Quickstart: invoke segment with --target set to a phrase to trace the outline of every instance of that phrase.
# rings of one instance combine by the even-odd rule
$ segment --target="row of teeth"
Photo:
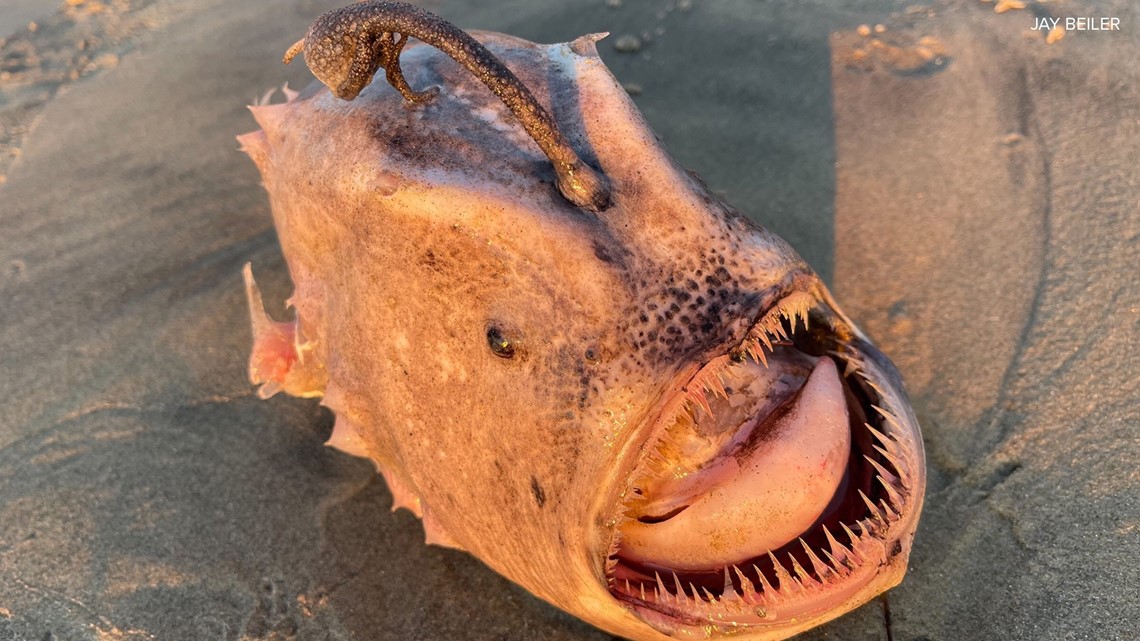
[[[824,527],[830,550],[820,550],[826,560],[818,555],[803,539],[799,540],[812,565],[815,575],[808,571],[789,553],[786,566],[770,551],[768,557],[773,566],[777,581],[774,586],[759,566],[754,564],[751,568],[755,581],[737,565],[726,566],[724,570],[723,587],[720,596],[690,582],[686,589],[676,571],[671,573],[671,590],[659,571],[654,573],[655,584],[645,581],[616,580],[612,584],[621,592],[646,602],[675,607],[688,613],[697,612],[712,617],[725,614],[750,612],[763,618],[782,603],[814,589],[820,589],[835,581],[848,577],[865,562],[858,550],[860,546],[871,541],[875,534],[869,518],[856,525],[864,530],[860,535],[845,525],[840,525],[851,540],[850,546],[843,545]],[[734,575],[739,583],[739,589],[733,579]]]
[[[659,572],[655,573],[656,585],[634,580],[611,578],[611,586],[630,596],[640,598],[645,602],[688,607],[689,612],[707,610],[709,615],[748,611],[768,610],[785,600],[807,590],[822,588],[834,579],[843,579],[853,572],[865,561],[857,551],[860,545],[883,535],[890,526],[900,518],[900,506],[904,505],[909,492],[902,476],[893,473],[877,461],[865,455],[865,459],[877,472],[875,477],[890,499],[883,498],[876,504],[860,489],[858,493],[868,510],[868,515],[851,526],[841,523],[840,527],[848,538],[849,546],[841,544],[825,525],[821,526],[830,550],[820,549],[818,554],[801,538],[800,543],[811,562],[814,575],[807,571],[789,552],[787,568],[770,550],[768,555],[778,580],[774,587],[760,568],[753,564],[752,569],[759,582],[759,587],[736,565],[726,566],[723,591],[718,597],[705,588],[689,583],[686,591],[677,573],[672,573],[672,591],[668,589]],[[878,442],[872,446],[897,470],[905,470],[899,443],[868,424],[863,425]],[[610,557],[606,574],[612,577],[618,559]],[[875,407],[888,420],[895,419],[885,410]],[[740,582],[740,589],[731,580],[730,569]]]
[[[698,420],[698,409],[711,419],[713,412],[709,401],[710,395],[715,398],[728,399],[726,385],[736,374],[735,368],[729,366],[728,358],[740,362],[749,357],[767,367],[767,355],[773,352],[777,346],[791,344],[791,336],[800,321],[807,329],[809,312],[813,303],[810,295],[802,293],[792,295],[781,301],[779,305],[768,312],[749,332],[739,349],[725,359],[723,367],[706,367],[694,377],[685,388],[685,395],[675,424],[669,426],[657,442],[655,449],[647,458],[640,481],[667,472],[684,474],[695,470],[677,469],[678,447],[671,437],[670,431],[677,428],[686,429]],[[632,496],[626,510],[631,512],[640,497]],[[634,487],[641,485],[635,481]]]
[[[803,568],[793,555],[788,555],[789,571],[772,552],[768,552],[778,583],[774,587],[757,565],[751,567],[760,585],[754,582],[736,565],[725,567],[723,591],[719,596],[690,582],[687,591],[674,571],[671,591],[658,571],[654,582],[613,578],[618,559],[615,555],[608,556],[606,570],[612,588],[645,602],[683,608],[687,612],[703,613],[711,620],[729,614],[747,612],[763,618],[778,604],[803,592],[826,587],[830,582],[847,577],[864,562],[857,552],[859,546],[881,535],[900,518],[900,509],[911,492],[905,481],[908,468],[904,449],[892,438],[865,422],[865,427],[876,442],[871,445],[894,471],[867,455],[863,457],[876,471],[876,479],[887,495],[876,504],[860,489],[859,495],[867,507],[869,515],[852,525],[840,524],[850,543],[850,547],[841,544],[825,526],[821,526],[831,551],[821,549],[822,559],[801,537],[800,542],[814,570],[814,575]],[[801,321],[806,331],[813,300],[809,294],[795,294],[783,300],[778,307],[771,310],[750,330],[741,348],[729,356],[735,363],[749,357],[767,367],[767,356],[778,346],[791,344],[791,336]],[[733,367],[706,368],[688,384],[678,422],[696,423],[698,408],[711,418],[709,395],[727,400],[726,377],[734,376]],[[676,473],[676,447],[667,430],[647,459],[643,479],[669,470]],[[847,365],[844,378],[861,369],[863,364],[850,354],[834,353]],[[897,433],[901,428],[898,419],[885,409],[872,406]],[[627,498],[623,517],[632,519],[640,498],[637,494]],[[620,528],[611,549],[614,553],[620,546]],[[732,581],[730,571],[738,578],[740,588]],[[880,389],[868,380],[872,388],[882,396]]]
[[[798,323],[802,322],[805,330],[809,329],[809,312],[813,305],[813,297],[805,293],[796,293],[782,300],[777,307],[769,311],[748,333],[740,351],[732,355],[733,360],[740,363],[746,355],[767,367],[767,353],[773,352],[776,345],[788,342]],[[788,321],[788,328],[785,328],[784,321]]]

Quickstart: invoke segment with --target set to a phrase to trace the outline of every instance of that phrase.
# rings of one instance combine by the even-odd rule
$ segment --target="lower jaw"
[[[907,475],[922,471],[903,469],[905,444],[898,443],[897,422],[883,406],[888,404],[876,394],[877,385],[888,384],[883,376],[862,377],[857,371],[844,376],[849,403],[852,407],[852,465],[839,496],[840,505],[806,531],[774,550],[746,562],[703,571],[671,571],[664,565],[637,563],[623,558],[620,547],[613,550],[606,569],[611,595],[657,630],[670,634],[696,627],[709,634],[714,627],[726,633],[744,628],[800,630],[836,617],[900,582],[903,575],[917,508],[913,487],[905,488]],[[874,366],[860,361],[861,354],[851,352],[837,358],[841,369]],[[884,475],[895,482],[888,487],[875,477]]]
[[[794,589],[763,590],[759,592],[742,591],[729,598],[713,596],[691,597],[691,590],[679,593],[667,592],[659,598],[650,593],[646,595],[647,600],[627,595],[622,590],[610,591],[618,600],[632,607],[637,616],[659,631],[670,634],[686,629],[697,628],[704,630],[719,628],[722,632],[728,629],[754,628],[759,629],[788,628],[805,629],[837,617],[861,605],[873,596],[898,584],[905,569],[901,566],[895,568],[875,563],[860,565],[837,580],[797,581]],[[872,539],[852,547],[853,554],[875,559],[886,557],[883,541]]]

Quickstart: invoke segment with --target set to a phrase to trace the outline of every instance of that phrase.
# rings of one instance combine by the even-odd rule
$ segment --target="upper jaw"
[[[842,614],[901,581],[921,506],[925,480],[925,464],[920,435],[896,369],[837,308],[824,286],[814,279],[791,286],[770,297],[767,305],[739,342],[724,346],[704,361],[686,368],[669,388],[637,447],[638,461],[619,488],[609,521],[609,545],[604,558],[604,579],[613,598],[658,631],[673,635],[681,632],[746,633],[768,639],[782,638]],[[656,572],[649,581],[647,567],[629,568],[621,557],[622,523],[629,520],[628,507],[634,486],[674,417],[682,412],[708,410],[709,397],[716,396],[721,373],[744,361],[766,363],[781,341],[818,358],[831,358],[838,367],[852,408],[851,459],[861,472],[857,507],[845,507],[842,518],[824,519],[796,538],[747,564],[725,564],[719,590],[715,581],[698,585],[680,578],[683,573]]]

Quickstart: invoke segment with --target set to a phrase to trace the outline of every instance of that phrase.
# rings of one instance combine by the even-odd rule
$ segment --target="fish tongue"
[[[821,358],[790,407],[771,424],[757,427],[765,432],[745,453],[724,458],[721,462],[700,471],[703,485],[711,488],[674,516],[655,523],[632,521],[623,526],[622,556],[636,562],[685,571],[708,570],[746,561],[790,542],[814,524],[831,501],[844,476],[851,446],[848,413],[840,377],[831,358]]]

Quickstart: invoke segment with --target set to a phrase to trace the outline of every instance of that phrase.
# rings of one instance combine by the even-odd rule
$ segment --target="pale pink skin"
[[[411,87],[440,86],[440,94],[426,105],[410,106],[381,79],[348,103],[319,88],[279,104],[251,108],[262,129],[238,138],[262,174],[293,283],[294,322],[267,319],[250,270],[246,274],[255,324],[251,376],[266,395],[282,390],[297,396],[319,396],[338,417],[330,444],[376,462],[400,506],[422,516],[428,541],[463,549],[547,601],[614,634],[637,640],[731,635],[747,639],[782,639],[846,612],[901,581],[921,506],[925,467],[917,425],[893,368],[840,312],[819,279],[785,242],[729,209],[665,154],[624,91],[598,59],[590,36],[568,44],[540,45],[484,32],[475,36],[497,54],[554,114],[567,138],[610,181],[613,206],[597,215],[572,206],[554,189],[546,159],[494,96],[468,74],[430,47],[410,45],[401,57]],[[653,609],[614,597],[612,554],[622,527],[652,556],[656,551],[700,565],[733,562],[732,554],[760,554],[812,524],[839,485],[852,439],[838,381],[854,377],[874,390],[905,494],[899,514],[849,550],[847,574],[758,600],[734,625],[704,620],[683,601]],[[734,367],[729,355],[751,344],[770,309],[789,300],[827,321],[847,364],[838,368],[828,357],[807,359],[810,377],[770,442],[730,465],[723,459],[706,469],[717,490],[690,507],[710,529],[661,534],[626,519],[630,492],[676,415],[696,405],[710,376]],[[487,346],[490,326],[515,341],[513,357],[500,357]],[[726,553],[701,546],[710,533],[739,535]],[[742,508],[737,498],[764,497],[761,508]]]

